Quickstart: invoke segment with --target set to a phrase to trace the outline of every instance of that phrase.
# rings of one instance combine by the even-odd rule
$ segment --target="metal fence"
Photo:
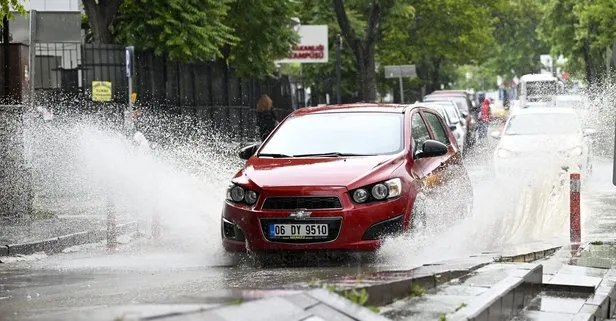
[[[284,116],[299,106],[298,97],[294,84],[288,77],[257,79],[237,77],[233,71],[220,61],[189,64],[172,61],[147,51],[136,51],[135,56],[134,90],[138,95],[138,105],[151,109],[192,116],[208,121],[221,130],[242,133],[238,136],[249,136],[256,123],[254,108],[256,102],[261,95],[267,94],[272,98],[280,116]],[[69,43],[36,43],[35,80],[35,100],[37,104],[83,110],[116,109],[128,102],[128,94],[125,61],[125,48],[121,46]],[[108,103],[96,103],[91,100],[92,81],[106,81],[112,83],[112,101]]]

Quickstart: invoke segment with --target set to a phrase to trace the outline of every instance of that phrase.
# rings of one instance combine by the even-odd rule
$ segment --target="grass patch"
[[[447,316],[444,314],[443,314],[439,317],[439,321],[447,321]]]
[[[238,305],[242,303],[243,303],[243,299],[241,298],[235,298],[237,299],[233,299],[229,304],[234,305]]]
[[[466,303],[462,303],[455,309],[455,313],[456,312],[462,309],[468,305]]]
[[[600,241],[593,241],[589,243],[592,245],[604,245],[604,242]]]
[[[376,313],[380,313],[380,309],[378,307],[369,305],[366,304],[369,298],[369,295],[366,289],[361,289],[353,288],[349,290],[345,290],[337,287],[336,285],[328,284],[317,279],[313,279],[308,283],[309,287],[314,288],[323,288],[333,293],[335,293],[351,301],[356,304],[360,305],[367,308]],[[362,279],[358,276],[357,282],[359,283]]]
[[[415,284],[412,284],[410,287],[409,292],[409,296],[412,297],[422,297],[425,293],[425,289],[419,285]]]

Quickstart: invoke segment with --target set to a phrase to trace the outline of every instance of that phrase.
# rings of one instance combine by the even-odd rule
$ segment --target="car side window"
[[[424,113],[427,122],[428,122],[435,136],[434,139],[448,146],[450,143],[447,133],[444,128],[441,121],[436,114],[428,112]]]
[[[426,124],[423,119],[419,113],[414,113],[411,120],[411,125],[412,149],[415,154],[417,147],[422,145],[425,141],[430,139],[429,131]]]

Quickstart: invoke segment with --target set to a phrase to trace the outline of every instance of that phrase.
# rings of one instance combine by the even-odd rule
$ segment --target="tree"
[[[238,75],[247,75],[256,76],[271,75],[274,70],[274,61],[287,56],[291,45],[295,44],[298,40],[298,35],[292,30],[291,19],[296,16],[296,8],[292,1],[268,0],[253,1],[249,0],[236,0],[230,5],[231,9],[225,22],[232,30],[232,34],[238,41],[227,45],[224,51],[226,57]]]
[[[116,27],[120,41],[137,46],[143,49],[153,50],[157,55],[164,55],[173,60],[179,60],[187,62],[209,60],[224,56],[221,50],[225,45],[232,44],[238,39],[232,35],[232,28],[225,24],[229,7],[229,0],[126,0],[121,8],[121,13]]]
[[[96,43],[107,44],[113,43],[114,37],[110,28],[114,22],[118,13],[122,0],[82,0],[82,1],[88,20],[90,26]]]
[[[539,72],[541,68],[540,55],[549,53],[549,45],[539,37],[538,29],[544,14],[545,7],[535,0],[520,0],[518,1],[502,1],[494,9],[493,14],[496,18],[494,32],[495,43],[490,50],[488,60],[483,64],[496,72],[494,76],[499,75],[511,80],[513,76]]]
[[[0,0],[0,26],[4,25],[3,24],[4,18],[10,20],[14,19],[13,11],[15,11],[21,15],[26,15],[27,11],[26,10],[19,0]]]
[[[387,15],[391,13],[393,8],[398,8],[396,0],[373,0],[368,3],[362,0],[350,1],[346,7],[343,0],[333,0],[334,9],[341,32],[353,53],[358,73],[359,91],[360,99],[364,101],[375,101],[377,92],[377,80],[375,59],[376,53],[376,45],[382,34],[382,21]],[[358,24],[353,25],[350,19],[347,11],[356,11],[362,14],[365,19],[365,26],[360,34],[357,29],[362,26]]]

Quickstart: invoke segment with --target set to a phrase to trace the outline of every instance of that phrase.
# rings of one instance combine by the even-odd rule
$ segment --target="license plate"
[[[270,238],[298,238],[302,239],[309,238],[322,238],[328,236],[328,224],[270,224],[269,228],[269,232]]]

